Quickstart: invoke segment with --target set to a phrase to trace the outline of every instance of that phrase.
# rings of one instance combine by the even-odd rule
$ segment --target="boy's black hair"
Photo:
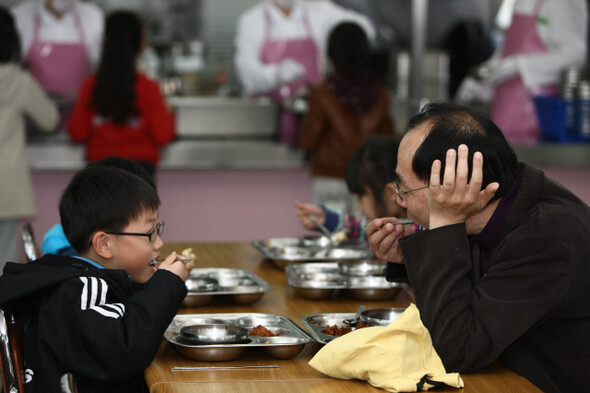
[[[420,180],[429,182],[432,162],[437,159],[441,160],[443,170],[441,172],[441,185],[443,180],[447,149],[457,149],[460,144],[466,144],[469,149],[468,167],[470,179],[473,165],[473,155],[477,150],[483,154],[483,176],[482,189],[492,182],[497,182],[501,185],[494,195],[492,201],[504,196],[509,190],[520,170],[520,165],[515,154],[499,128],[488,118],[468,108],[450,103],[435,103],[424,106],[423,110],[409,121],[408,131],[424,124],[431,128],[423,143],[418,147],[412,162],[412,170]]]
[[[377,208],[381,210],[381,214],[385,214],[386,204],[383,198],[383,192],[387,184],[396,180],[397,178],[395,170],[397,165],[397,155],[399,143],[395,137],[389,136],[374,136],[369,138],[355,150],[347,163],[346,172],[346,180],[348,189],[352,194],[361,195],[367,194],[367,188],[372,192]]]
[[[21,56],[21,47],[20,40],[13,16],[5,7],[0,6],[0,63],[16,63],[20,62]]]
[[[59,206],[60,217],[64,232],[69,242],[79,254],[83,253],[89,246],[93,234],[98,230],[120,232],[134,219],[138,218],[143,211],[157,211],[160,201],[155,188],[140,177],[124,170],[102,165],[93,165],[79,171],[72,179],[62,195]]]

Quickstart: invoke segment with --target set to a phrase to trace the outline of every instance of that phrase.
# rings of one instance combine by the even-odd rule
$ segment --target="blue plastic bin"
[[[569,104],[557,97],[549,96],[538,96],[534,98],[536,110],[543,136],[543,141],[568,143],[573,142],[590,142],[590,136],[584,136],[580,134],[577,125],[577,118],[576,114],[579,103],[575,102]],[[568,128],[568,110],[570,111],[571,121],[570,125]]]

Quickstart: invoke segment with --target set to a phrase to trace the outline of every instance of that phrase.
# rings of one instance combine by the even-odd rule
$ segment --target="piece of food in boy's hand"
[[[181,252],[181,256],[186,258],[189,259],[196,260],[197,258],[196,254],[193,252],[192,248],[188,247],[190,248],[186,248]]]

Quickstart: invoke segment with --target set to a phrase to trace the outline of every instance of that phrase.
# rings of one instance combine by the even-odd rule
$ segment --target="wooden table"
[[[385,391],[372,387],[367,381],[335,379],[318,372],[307,363],[322,346],[316,342],[307,344],[301,353],[290,359],[281,360],[272,358],[260,351],[250,351],[237,360],[225,362],[200,362],[182,357],[173,346],[163,340],[157,356],[145,372],[146,381],[152,393],[236,392],[316,392],[353,393]],[[284,271],[278,268],[248,243],[169,243],[164,246],[162,256],[173,250],[179,252],[190,246],[198,257],[197,267],[239,268],[253,272],[272,286],[273,290],[267,293],[256,303],[249,305],[237,305],[228,299],[218,298],[204,306],[180,309],[178,313],[266,313],[286,316],[302,327],[300,318],[305,315],[320,313],[353,313],[361,305],[365,305],[367,309],[387,307],[407,307],[412,299],[407,291],[400,292],[395,299],[383,301],[371,301],[351,299],[341,292],[337,292],[330,298],[323,300],[308,300],[301,297],[288,285]],[[438,392],[486,393],[542,392],[529,382],[498,363],[476,373],[462,375],[465,385],[464,389],[434,389]],[[247,366],[278,365],[278,368],[263,368],[222,370],[172,371],[173,366]]]

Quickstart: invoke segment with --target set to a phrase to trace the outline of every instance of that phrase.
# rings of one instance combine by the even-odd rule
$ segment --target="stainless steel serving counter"
[[[178,140],[163,148],[160,169],[165,170],[250,169],[304,169],[306,165],[303,151],[274,142],[278,120],[278,105],[269,100],[262,98],[212,97],[189,96],[185,97],[168,97],[168,103],[176,112]],[[66,133],[62,131],[52,135],[29,134],[27,150],[30,164],[33,171],[54,170],[77,170],[84,166],[84,144],[71,144]],[[515,150],[520,160],[535,166],[546,167],[590,167],[590,144],[542,144],[533,146],[516,146]],[[399,106],[392,107],[396,120],[404,107],[403,103]]]
[[[245,98],[186,96],[188,97],[168,97],[168,104],[175,110],[178,140],[166,146],[162,151],[161,169],[176,169],[300,169],[305,168],[304,153],[274,141],[278,119],[278,105],[266,98],[249,99]],[[77,170],[84,166],[84,144],[71,144],[64,130],[51,135],[29,134],[27,150],[30,164],[33,170]]]
[[[163,149],[160,169],[189,170],[230,169],[298,169],[305,168],[306,164],[303,151],[280,144],[272,140],[223,140],[190,139],[175,141]],[[590,144],[542,144],[534,146],[515,146],[514,148],[520,160],[539,167],[590,167]],[[84,146],[64,142],[29,144],[26,149],[31,168],[36,171],[51,170],[76,170],[84,167]]]
[[[209,140],[182,140],[171,143],[162,150],[162,158],[159,169],[190,170],[227,169],[300,169],[305,167],[304,154],[301,150],[292,148],[275,142],[271,140],[243,140],[239,141]],[[29,144],[27,148],[28,160],[33,171],[56,170],[76,170],[81,168],[85,165],[83,145],[76,145],[66,142],[50,143]]]
[[[590,168],[590,144],[586,143],[570,144],[544,144],[529,146],[513,146],[519,160],[538,167],[583,167]]]

